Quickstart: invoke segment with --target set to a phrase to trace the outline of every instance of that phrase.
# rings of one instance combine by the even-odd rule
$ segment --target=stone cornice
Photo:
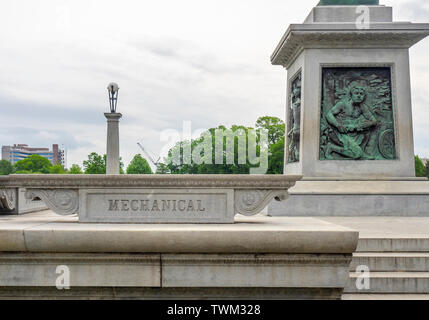
[[[310,24],[291,24],[270,58],[273,65],[281,65],[288,68],[302,50],[306,48],[409,48],[429,35],[429,24],[399,23],[374,23],[370,25],[369,29],[357,29],[354,23],[314,23]]]
[[[0,188],[11,187],[62,189],[97,188],[172,188],[215,188],[223,189],[227,188],[236,189],[277,189],[282,190],[287,189],[295,185],[295,181],[301,179],[301,176],[278,175],[11,175],[6,177],[0,177]]]

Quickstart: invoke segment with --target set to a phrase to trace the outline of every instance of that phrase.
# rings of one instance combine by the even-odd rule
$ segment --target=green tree
[[[280,119],[276,117],[274,117],[264,116],[257,119],[256,124],[256,128],[259,129],[266,129],[268,132],[268,137],[270,146],[271,145],[276,143],[280,140],[284,139],[285,133],[285,122]]]
[[[64,167],[60,164],[56,164],[58,165],[51,166],[49,169],[49,173],[52,174],[66,174],[67,172]]]
[[[24,172],[27,173],[31,172],[32,173],[39,173],[48,174],[49,170],[52,165],[48,159],[39,155],[32,155],[28,157],[15,163],[14,169],[15,168],[17,174]]]
[[[130,163],[126,170],[127,174],[151,174],[153,173],[151,168],[149,164],[146,159],[144,159],[140,154],[136,154]]]
[[[8,175],[13,173],[13,167],[11,163],[9,161],[5,160],[1,160],[0,163],[0,175]]]
[[[427,175],[425,166],[423,162],[419,157],[420,156],[415,156],[415,163],[416,177],[426,177],[426,175]]]
[[[283,139],[279,139],[275,144],[270,145],[269,150],[270,150],[268,174],[283,174],[284,168],[284,148],[285,140],[283,136]]]
[[[93,152],[89,155],[88,156],[88,160],[84,161],[83,163],[84,173],[87,174],[106,174],[106,155],[102,156],[95,152]],[[122,161],[122,158],[120,158],[120,174],[124,174],[124,170],[123,169],[124,165]]]
[[[171,173],[167,165],[163,163],[159,163],[157,166],[156,174],[169,174]]]
[[[33,172],[30,170],[18,170],[20,171],[16,171],[15,174],[40,174],[40,172]]]
[[[88,156],[88,160],[83,161],[83,166],[85,175],[86,174],[106,174],[106,164],[105,157],[102,156],[95,152],[93,152],[89,155]]]
[[[268,166],[267,173],[272,174],[283,174],[285,126],[284,122],[280,118],[266,116],[258,119],[255,126],[257,130],[256,141],[249,133],[252,128],[243,126],[233,125],[229,130],[224,126],[220,126],[216,128],[212,128],[205,132],[197,139],[190,141],[180,141],[174,147],[169,150],[168,157],[164,159],[164,163],[160,163],[157,169],[157,173],[163,174],[167,173],[176,174],[249,174],[252,167],[259,167],[256,165],[252,164],[249,158],[249,147],[256,144],[256,156],[259,157],[264,152],[268,152]],[[223,160],[222,164],[216,164],[216,151],[223,146]],[[227,145],[233,140],[234,154],[233,160],[226,152]],[[221,140],[222,145],[216,146],[219,141],[216,137],[216,131],[223,130],[225,137]],[[265,130],[268,134],[268,143],[262,143],[261,136],[261,130]],[[196,164],[194,160],[196,155],[197,159],[200,152],[200,159],[206,159],[205,163],[200,164]],[[192,163],[189,158],[189,150],[191,150],[192,156]],[[241,147],[242,149],[245,142],[245,151],[238,152]],[[245,158],[239,158],[240,155],[246,154]],[[205,158],[207,152],[211,157]]]
[[[69,171],[69,174],[83,174],[83,172],[80,166],[76,164],[73,164]]]
[[[428,177],[429,179],[429,161],[427,161],[425,165],[425,171],[426,177]]]

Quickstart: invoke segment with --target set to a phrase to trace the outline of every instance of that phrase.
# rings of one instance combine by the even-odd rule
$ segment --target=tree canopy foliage
[[[85,175],[86,174],[106,174],[106,164],[105,157],[102,156],[95,152],[92,152],[92,153],[88,155],[88,160],[83,161],[83,166]]]
[[[83,161],[83,166],[85,175],[86,174],[106,174],[106,155],[102,156],[95,152],[93,152],[89,155],[88,156],[88,160]],[[124,164],[120,160],[120,173],[124,175],[124,171],[123,168]]]
[[[136,154],[128,166],[126,170],[127,174],[151,174],[153,173],[151,168],[147,160],[142,157],[141,154]]]
[[[69,174],[83,174],[83,172],[80,166],[76,164],[73,164],[69,171]]]
[[[254,128],[237,125],[233,125],[230,129],[223,126],[212,128],[201,134],[199,138],[191,141],[179,141],[174,147],[169,150],[168,157],[158,167],[157,173],[188,174],[248,174],[257,169],[262,168],[262,173],[283,174],[284,143],[284,137],[285,127],[284,123],[281,119],[274,117],[261,117],[257,121]],[[268,159],[267,164],[263,164],[264,157]],[[267,139],[263,139],[265,131]]]
[[[429,162],[425,165],[419,156],[415,156],[415,163],[416,177],[429,177]]]
[[[5,160],[0,160],[0,175],[8,175],[13,173],[14,169],[12,165],[9,161]]]
[[[35,173],[48,174],[50,173],[50,169],[52,166],[49,160],[46,158],[39,155],[32,155],[28,157],[15,163],[14,167],[15,171],[17,174],[24,173]]]
[[[60,164],[58,164],[51,166],[49,169],[49,174],[67,174],[67,170]]]

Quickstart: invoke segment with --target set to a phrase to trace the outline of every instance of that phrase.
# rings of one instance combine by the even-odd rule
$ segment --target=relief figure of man
[[[326,117],[327,122],[333,127],[334,131],[330,136],[332,141],[328,143],[325,153],[326,159],[330,160],[334,159],[333,153],[337,153],[346,159],[357,160],[372,160],[375,158],[365,152],[365,148],[369,141],[372,129],[377,125],[377,120],[366,103],[367,93],[367,88],[355,81],[350,84],[349,88],[350,96],[344,99],[339,102],[327,112]]]
[[[289,144],[288,148],[289,154],[289,162],[295,162],[299,161],[299,154],[300,132],[300,123],[301,115],[300,117],[301,109],[301,88],[298,86],[293,89],[291,96],[291,125],[292,127],[288,134],[289,138]]]

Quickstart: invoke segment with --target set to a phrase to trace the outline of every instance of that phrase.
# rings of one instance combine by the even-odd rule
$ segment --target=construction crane
[[[145,150],[143,146],[138,142],[137,145],[141,148],[144,153],[149,159],[153,164],[156,167],[158,167],[158,165],[160,162],[161,157],[158,158],[157,161],[154,161],[154,160],[149,153]]]

